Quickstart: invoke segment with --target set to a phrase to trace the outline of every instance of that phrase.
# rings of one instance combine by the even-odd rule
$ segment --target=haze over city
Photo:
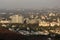
[[[59,3],[60,5],[60,0],[0,0],[0,40],[60,40],[60,6]]]
[[[60,0],[0,0],[0,9],[9,9],[22,8],[27,8],[25,9],[30,8],[38,8],[36,9],[43,8],[49,8],[60,7],[59,3],[60,5]]]

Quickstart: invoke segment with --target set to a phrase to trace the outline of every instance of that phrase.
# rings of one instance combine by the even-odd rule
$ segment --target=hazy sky
[[[10,9],[15,8],[36,8],[47,7],[45,8],[49,7],[47,8],[56,7],[60,7],[59,3],[60,5],[60,0],[0,0],[0,7],[1,9],[4,8],[2,9],[7,8],[12,8]]]

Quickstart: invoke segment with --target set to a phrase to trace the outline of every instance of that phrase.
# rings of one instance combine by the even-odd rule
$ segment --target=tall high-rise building
[[[23,23],[24,21],[24,17],[21,15],[15,14],[17,15],[13,15],[9,17],[11,18],[11,23]]]

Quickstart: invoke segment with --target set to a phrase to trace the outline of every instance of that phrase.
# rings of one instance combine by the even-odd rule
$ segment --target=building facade
[[[12,23],[23,23],[24,21],[24,17],[21,15],[15,14],[17,15],[14,15],[10,16],[11,22]]]

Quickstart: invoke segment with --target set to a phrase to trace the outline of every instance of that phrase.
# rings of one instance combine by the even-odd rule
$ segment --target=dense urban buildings
[[[47,15],[42,14],[42,15],[39,15],[39,12],[38,15],[31,14],[28,17],[25,17],[22,14],[14,14],[14,15],[10,15],[8,18],[3,18],[3,17],[0,18],[0,23],[20,23],[20,24],[24,24],[24,21],[26,21],[26,24],[39,24],[39,26],[55,26],[56,25],[56,26],[60,26],[60,19],[57,13],[55,14],[51,12],[51,13],[48,13]],[[38,15],[39,15],[39,16]]]
[[[30,36],[32,37],[33,36],[34,40],[35,38],[34,37],[36,36],[36,37],[39,36],[40,37],[41,36],[41,38],[46,37],[46,40],[49,40],[49,39],[55,39],[56,36],[58,35],[60,35],[60,12],[56,10],[56,11],[55,10],[53,11],[52,10],[33,10],[31,9],[31,10],[26,10],[25,8],[24,10],[17,10],[17,11],[14,10],[15,11],[11,10],[11,11],[9,11],[7,10],[6,12],[5,11],[4,12],[2,11],[2,13],[0,13],[1,15],[0,15],[0,27],[1,29],[3,28],[3,29],[6,29],[6,30],[12,31],[12,32],[15,32],[21,36],[22,35],[22,36],[28,36],[28,40],[30,38]],[[27,39],[27,38],[24,38],[24,40]],[[34,35],[36,35],[34,36]],[[43,35],[44,35],[44,36]],[[43,36],[43,37],[42,37]]]

